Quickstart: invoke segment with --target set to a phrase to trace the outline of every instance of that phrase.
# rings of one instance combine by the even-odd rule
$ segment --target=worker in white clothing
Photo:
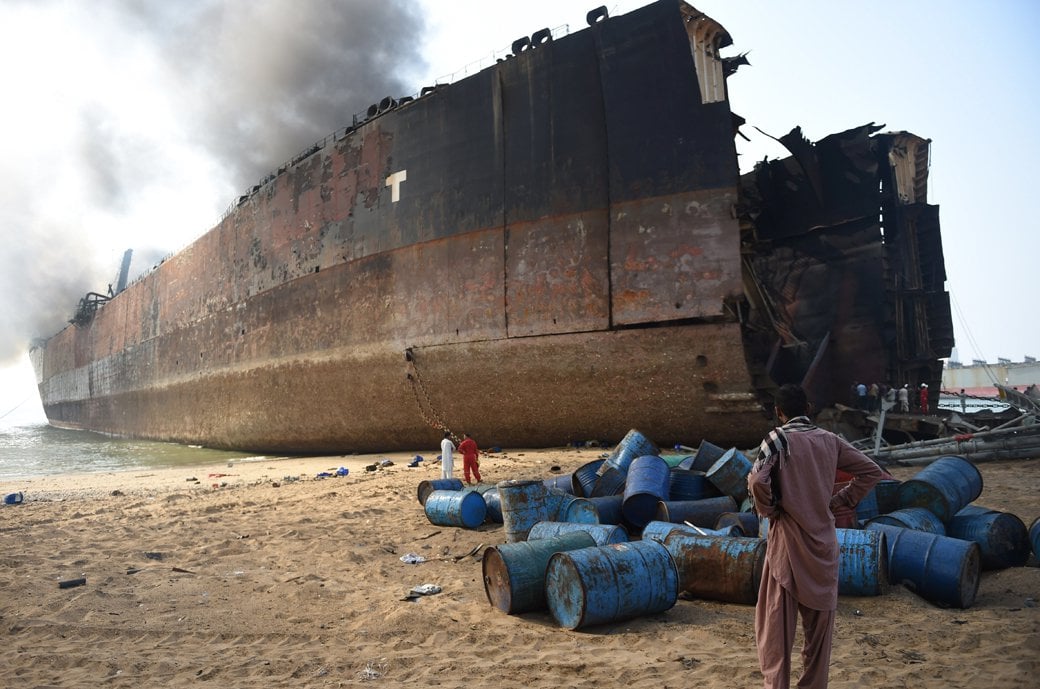
[[[453,471],[453,454],[455,447],[450,437],[450,431],[445,431],[441,446],[442,470],[441,479],[451,479]]]

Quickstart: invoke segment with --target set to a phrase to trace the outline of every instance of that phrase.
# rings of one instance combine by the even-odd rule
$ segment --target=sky
[[[415,94],[425,85],[455,81],[506,54],[513,40],[544,28],[574,32],[585,28],[585,13],[600,3],[569,0],[178,0],[0,0],[0,181],[0,400],[0,418],[44,419],[26,352],[31,339],[60,331],[83,295],[115,283],[124,250],[134,249],[132,275],[147,269],[212,228],[236,198],[283,162],[351,121],[352,115],[387,95]],[[747,120],[737,146],[744,172],[758,161],[788,155],[780,145],[755,129],[777,137],[799,125],[810,140],[870,122],[932,139],[929,203],[938,204],[953,312],[957,360],[1040,357],[1040,319],[1033,317],[1027,285],[1040,254],[1031,163],[1040,158],[1040,50],[1031,34],[1040,19],[1040,2],[1020,0],[981,4],[964,0],[879,0],[868,4],[822,0],[702,0],[691,4],[722,24],[734,39],[724,56],[746,53],[750,63],[729,79],[730,107]],[[614,16],[646,4],[645,0],[602,2]]]

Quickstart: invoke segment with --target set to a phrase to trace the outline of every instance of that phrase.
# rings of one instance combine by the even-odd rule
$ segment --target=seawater
[[[191,467],[236,460],[251,459],[252,455],[185,445],[113,437],[88,431],[61,430],[39,422],[4,424],[0,421],[0,480],[13,480],[38,476],[176,467]]]

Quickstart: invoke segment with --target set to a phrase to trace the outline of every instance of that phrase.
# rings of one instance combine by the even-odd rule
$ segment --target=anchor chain
[[[404,351],[408,367],[407,379],[410,381],[412,390],[420,416],[425,423],[435,429],[448,432],[453,442],[457,445],[461,441],[450,429],[440,413],[435,408],[415,361],[414,352],[409,348]]]

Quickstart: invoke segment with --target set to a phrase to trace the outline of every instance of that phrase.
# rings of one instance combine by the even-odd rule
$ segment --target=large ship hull
[[[469,432],[486,445],[551,446],[578,440],[616,439],[635,426],[663,442],[751,444],[769,427],[764,401],[779,382],[805,382],[823,402],[848,385],[830,370],[852,360],[864,374],[937,376],[943,338],[926,339],[912,353],[902,348],[896,307],[912,300],[941,321],[942,284],[909,298],[883,275],[891,258],[877,231],[861,228],[860,249],[795,269],[845,286],[846,295],[806,310],[807,294],[776,266],[776,247],[802,252],[798,238],[821,227],[792,213],[787,191],[764,188],[762,178],[739,179],[721,48],[730,42],[723,28],[681,1],[665,0],[562,38],[539,43],[467,79],[402,103],[385,98],[364,121],[330,137],[256,187],[209,233],[31,352],[46,414],[53,425],[129,436],[269,452],[314,453],[411,449],[433,444],[443,428]],[[866,180],[853,205],[877,224],[878,185]],[[818,200],[840,218],[838,233],[846,236],[848,193]],[[871,332],[870,336],[836,342],[834,332]],[[771,225],[754,221],[765,208],[775,208]],[[860,135],[856,141],[878,155],[875,139]],[[872,174],[888,180],[893,167],[884,164]]]

